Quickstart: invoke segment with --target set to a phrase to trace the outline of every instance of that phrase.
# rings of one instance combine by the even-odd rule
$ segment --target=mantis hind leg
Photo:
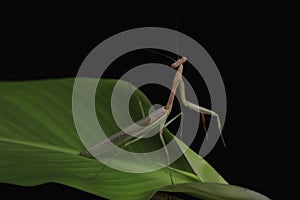
[[[178,114],[173,118],[165,124],[164,125],[162,124],[160,128],[160,139],[164,147],[164,149],[166,153],[168,164],[169,165],[170,165],[170,161],[169,154],[168,150],[166,146],[166,143],[163,136],[163,128],[167,127],[167,126],[173,122],[178,118],[181,117],[183,121],[183,113],[181,112]],[[174,185],[174,182],[172,174],[172,170],[173,169],[169,168],[170,172],[169,172],[170,174],[171,184]],[[182,129],[183,125],[181,125],[180,130],[180,139],[182,139]]]
[[[134,139],[124,144],[111,158],[93,177],[87,178],[91,180],[92,180],[98,177],[98,176],[113,160],[118,156],[120,152],[128,146],[136,142],[137,142],[144,137],[147,133],[145,133]],[[163,128],[166,127],[174,121],[179,117],[183,117],[183,113],[182,112],[178,114],[168,122],[165,124],[161,124],[160,127],[160,134],[159,132],[160,139],[164,147],[165,153],[166,151],[167,161],[169,165],[170,163],[169,154],[168,150],[166,146],[166,143],[162,134],[163,134]],[[170,174],[171,184],[174,185],[174,183],[172,173],[172,169],[168,169],[170,170]],[[182,136],[182,125],[181,128],[180,136]]]
[[[142,102],[136,93],[136,91],[134,91],[133,96],[134,94],[134,98],[138,101],[139,108],[143,119],[144,117],[145,119],[145,112],[144,111]],[[128,83],[130,89],[128,90],[134,90],[137,89],[130,83]]]
[[[163,132],[164,124],[161,124],[160,129],[160,134],[159,132],[160,139],[163,145],[167,158],[168,165],[170,165],[170,161],[168,149],[167,150],[165,139],[164,141]],[[172,171],[170,168],[169,171],[172,187],[174,185],[173,174],[172,176]]]
[[[107,163],[105,163],[103,167],[97,172],[95,176],[89,178],[89,179],[93,179],[97,178],[100,173],[116,158],[120,153],[121,151],[131,144],[136,142],[143,138],[143,137],[145,134],[142,135],[124,144],[111,158]]]
[[[141,136],[134,139],[133,140],[126,143],[122,146],[120,150],[113,155],[113,156],[93,177],[87,178],[89,179],[93,179],[97,178],[100,173],[118,156],[121,151],[122,150],[131,144],[140,140],[145,135],[141,135]],[[141,114],[143,118],[145,117],[145,113],[143,109],[143,105],[141,100],[139,99],[138,95],[134,91],[133,96],[134,94],[134,97],[138,102],[139,107]],[[132,84],[128,82],[128,86],[129,88],[128,90],[135,90],[135,88]]]
[[[183,112],[181,112],[178,114],[164,125],[164,129],[166,127],[173,122],[179,117],[181,117],[181,121],[183,122]],[[180,127],[180,137],[181,141],[183,138],[182,134],[183,130],[182,132],[183,126],[182,124]]]

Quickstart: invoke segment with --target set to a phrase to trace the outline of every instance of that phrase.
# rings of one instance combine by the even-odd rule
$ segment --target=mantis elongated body
[[[159,130],[159,135],[165,150],[167,158],[168,163],[170,164],[169,159],[169,155],[163,135],[163,128],[170,124],[174,120],[181,115],[181,113],[171,120],[166,123],[167,118],[171,112],[176,91],[179,90],[180,98],[184,106],[185,106],[197,112],[202,114],[202,122],[204,126],[204,114],[207,114],[216,117],[220,134],[225,147],[225,143],[221,131],[221,123],[218,114],[213,111],[192,103],[186,100],[185,95],[185,88],[184,83],[182,79],[183,65],[187,60],[186,56],[181,58],[174,63],[170,67],[177,69],[176,73],[174,77],[170,95],[166,106],[160,108],[152,112],[147,116],[133,124],[127,127],[123,130],[116,133],[111,136],[86,150],[83,151],[79,154],[86,157],[94,158],[93,157],[103,153],[108,150],[114,145],[119,145],[125,143],[122,148],[124,148],[133,143],[141,139],[150,132],[154,130]],[[172,186],[173,184],[172,171],[170,169],[170,175]],[[112,161],[117,155],[117,154],[110,160]],[[137,138],[132,139],[131,135]]]

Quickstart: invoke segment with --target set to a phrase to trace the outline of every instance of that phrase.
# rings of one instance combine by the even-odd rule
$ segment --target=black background
[[[6,8],[9,12],[2,14],[2,52],[0,80],[19,80],[40,79],[64,77],[74,77],[82,62],[89,52],[102,41],[115,34],[133,28],[149,26],[157,26],[177,30],[191,37],[201,44],[211,56],[218,67],[223,78],[227,94],[227,106],[228,112],[223,132],[227,145],[226,149],[219,142],[214,150],[205,158],[229,183],[246,187],[262,193],[273,199],[288,199],[292,196],[289,179],[294,177],[292,151],[291,136],[297,133],[292,122],[293,116],[289,114],[293,112],[294,101],[292,95],[298,91],[292,88],[296,83],[295,73],[291,71],[294,66],[290,61],[294,54],[291,46],[296,46],[291,39],[295,26],[292,22],[295,18],[292,6],[278,5],[208,5],[191,3],[180,1],[179,6],[174,2],[163,3],[159,1],[142,1],[138,3],[125,2],[101,3],[97,5],[14,5]],[[9,195],[12,199],[20,195],[24,198],[39,199],[44,197],[59,198],[63,195],[73,199],[99,199],[98,197],[61,185],[51,183],[31,188],[0,184],[1,195]],[[184,74],[191,81],[194,88],[199,91],[198,98],[203,106],[210,107],[208,93],[200,75],[190,73],[186,67]],[[115,62],[120,63],[125,62],[134,65],[153,61],[168,64],[166,59],[147,52],[139,53],[138,59],[133,61],[134,55]],[[144,87],[144,91],[154,103],[165,104],[167,96],[165,89],[156,88],[159,92],[154,92],[154,87]],[[115,78],[122,73],[114,67],[104,76]],[[192,148],[199,149],[199,143],[194,142]]]

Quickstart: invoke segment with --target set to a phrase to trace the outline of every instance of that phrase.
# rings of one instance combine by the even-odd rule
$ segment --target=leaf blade
[[[74,124],[72,112],[72,89],[74,82],[73,78],[36,81],[12,82],[0,82],[0,182],[27,186],[31,186],[51,182],[61,183],[76,188],[110,199],[149,199],[157,191],[170,185],[169,169],[165,168],[153,172],[140,174],[125,173],[108,168],[103,171],[94,180],[90,180],[103,166],[99,161],[79,156],[80,152],[85,149],[78,135]],[[110,110],[110,96],[117,80],[100,80],[103,85],[103,91],[96,94],[96,109],[97,115],[105,130],[111,134],[118,130]],[[177,166],[179,170],[172,173],[176,184],[194,182],[195,178],[192,174],[196,164],[191,163],[190,160],[194,161],[199,165],[199,156],[188,149],[182,157],[175,162],[174,166]],[[205,164],[207,175],[199,175],[200,170],[196,173],[203,181],[210,181],[223,182],[223,178],[207,163],[201,163],[200,168]],[[146,142],[139,142],[131,146],[129,150],[149,150],[160,147],[157,138]],[[151,105],[149,100],[138,90],[136,95],[143,104],[144,110],[148,110]],[[136,98],[131,105],[133,118],[137,119],[141,118],[141,113],[138,109],[138,102]],[[165,137],[173,138],[172,134],[165,129]],[[183,169],[185,173],[178,171]],[[127,83],[123,82],[124,88]],[[129,92],[124,89],[124,93]]]

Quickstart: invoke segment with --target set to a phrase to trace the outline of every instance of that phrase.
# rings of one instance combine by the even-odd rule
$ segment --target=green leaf
[[[267,197],[254,191],[244,188],[237,186],[225,184],[215,183],[211,183],[197,182],[195,183],[185,183],[176,185],[171,187],[169,186],[161,190],[164,190],[162,191],[175,192],[180,192],[188,194],[192,196],[197,197],[202,199],[219,200],[270,200]]]
[[[78,154],[85,149],[78,135],[74,124],[72,112],[72,94],[74,78],[50,80],[15,82],[0,82],[0,182],[26,186],[32,186],[50,182],[60,183],[110,199],[149,199],[158,191],[170,187],[169,168],[164,168],[157,171],[146,173],[127,173],[115,170],[108,167],[95,176],[103,166],[99,161],[81,156]],[[182,157],[172,164],[173,175],[175,184],[186,183],[196,183],[196,181],[227,183],[224,179],[206,162],[189,148]],[[111,96],[116,80],[102,79],[99,83],[101,90],[96,92],[96,111],[99,122],[107,134],[111,135],[119,130],[113,119],[110,107]],[[142,117],[139,105],[140,100],[145,111],[151,107],[149,100],[138,90],[130,102],[130,114],[136,121]],[[137,142],[130,146],[127,150],[138,152],[150,151],[162,147],[157,136]],[[127,82],[122,82],[124,95],[130,89]],[[165,130],[163,135],[170,140],[174,137],[169,131]],[[189,193],[195,189],[195,193],[203,192],[198,188],[182,191]],[[181,149],[186,146],[178,140]],[[123,108],[118,108],[121,114]],[[122,93],[119,100],[122,101]]]

